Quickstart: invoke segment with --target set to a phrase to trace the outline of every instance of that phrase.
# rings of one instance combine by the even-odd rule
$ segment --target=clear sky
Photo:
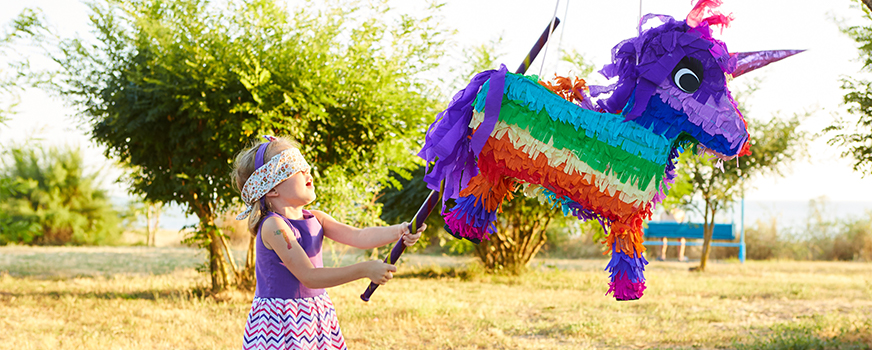
[[[861,9],[848,0],[813,1],[807,0],[725,0],[721,10],[735,15],[736,20],[719,36],[732,52],[777,49],[804,49],[808,51],[736,79],[765,78],[751,102],[750,114],[763,120],[779,113],[786,115],[812,109],[816,111],[805,123],[804,130],[817,134],[837,116],[854,120],[841,104],[840,77],[856,76],[861,67],[854,43],[840,32],[835,18],[845,18],[850,23],[859,23]],[[454,40],[460,47],[483,44],[502,36],[501,59],[511,71],[515,69],[555,12],[556,1],[484,0],[449,0],[442,10],[446,25],[457,30]],[[576,49],[599,68],[609,61],[611,48],[620,41],[635,35],[640,9],[639,0],[572,0],[561,0],[556,12],[563,22],[555,33],[546,56],[542,76],[567,75],[566,67],[557,64],[558,50]],[[746,194],[749,200],[806,200],[823,196],[835,201],[871,201],[872,177],[865,179],[852,171],[849,160],[839,157],[840,150],[826,146],[826,135],[809,145],[812,159],[794,164],[791,174],[783,178],[761,178],[752,183],[756,188]],[[18,112],[6,126],[0,126],[0,144],[23,141],[33,134],[49,143],[78,145],[86,150],[86,164],[93,169],[102,168],[106,175],[106,185],[116,195],[124,195],[124,188],[111,183],[119,173],[102,155],[102,150],[88,141],[84,131],[77,128],[72,109],[39,91],[30,90],[23,94]],[[64,33],[88,33],[87,8],[76,0],[36,0],[22,1],[0,0],[0,22],[7,23],[26,6],[42,8],[52,25]],[[693,4],[687,0],[642,0],[641,12],[663,14],[683,19]],[[539,74],[542,54],[526,73]],[[396,2],[404,9],[414,7],[417,2]],[[600,77],[593,77],[587,81],[601,84],[606,82]],[[451,51],[456,56],[460,49]]]

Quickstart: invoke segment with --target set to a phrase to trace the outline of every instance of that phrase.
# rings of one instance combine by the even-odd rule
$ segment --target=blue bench
[[[648,222],[648,226],[644,231],[644,245],[655,246],[681,246],[679,257],[683,261],[683,245],[697,246],[701,246],[704,242],[685,242],[685,239],[695,239],[702,240],[704,237],[704,228],[702,223],[695,223],[658,222]],[[737,239],[732,224],[715,224],[713,231],[711,246],[732,247],[739,247],[739,259],[743,264],[745,259],[745,247],[744,236],[743,234],[739,242],[731,242]],[[681,241],[675,241],[669,242],[668,238],[680,239]],[[730,241],[728,242],[714,242],[716,241]]]

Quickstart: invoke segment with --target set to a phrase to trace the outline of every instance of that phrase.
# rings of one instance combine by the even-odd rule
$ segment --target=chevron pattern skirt
[[[282,350],[301,349],[347,349],[345,342],[338,323],[334,306],[328,295],[325,293],[316,297],[296,299],[263,298],[255,297],[246,324],[243,345],[243,350],[256,349],[278,349]]]

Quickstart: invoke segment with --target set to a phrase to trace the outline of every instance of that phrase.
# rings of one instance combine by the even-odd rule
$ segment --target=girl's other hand
[[[427,225],[423,224],[416,232],[414,235],[409,232],[409,222],[404,222],[400,224],[401,230],[401,236],[404,242],[404,245],[408,247],[414,245],[421,236],[424,230],[426,229]]]
[[[375,284],[382,285],[388,282],[393,276],[392,272],[396,272],[397,270],[396,266],[389,264],[379,260],[375,260],[371,261],[365,262],[366,276],[368,278]]]

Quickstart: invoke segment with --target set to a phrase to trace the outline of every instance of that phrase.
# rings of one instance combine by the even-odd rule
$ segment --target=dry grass
[[[780,349],[817,348],[872,348],[872,264],[851,263],[763,262],[713,264],[706,274],[690,273],[685,263],[655,262],[649,265],[647,295],[639,301],[617,302],[603,295],[607,278],[602,260],[540,260],[536,271],[517,278],[484,275],[466,260],[440,257],[409,256],[396,279],[376,292],[369,304],[358,300],[366,280],[330,289],[350,349],[567,349],[590,348],[757,348]],[[0,349],[164,349],[192,349],[239,348],[251,295],[232,293],[204,298],[197,293],[208,281],[193,268],[204,260],[201,251],[183,248],[48,248],[0,247],[0,330]]]

